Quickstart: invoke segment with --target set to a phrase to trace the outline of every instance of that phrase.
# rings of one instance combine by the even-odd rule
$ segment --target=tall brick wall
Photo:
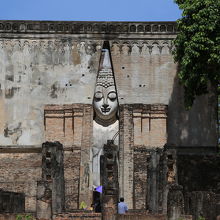
[[[82,104],[74,104],[70,105],[46,105],[44,111],[45,137],[46,141],[58,141],[64,145],[64,148],[69,147],[74,145],[75,146],[80,147],[81,145],[82,137],[83,115],[83,111],[84,105]]]
[[[77,208],[82,199],[91,204],[92,188],[89,163],[90,163],[90,149],[92,145],[92,126],[93,116],[92,103],[100,56],[103,41],[108,38],[111,49],[111,54],[120,109],[119,120],[120,129],[119,134],[120,149],[119,160],[119,177],[120,195],[124,196],[129,208],[145,207],[144,200],[146,192],[144,188],[139,187],[147,184],[148,174],[144,171],[146,164],[147,150],[157,147],[162,148],[165,143],[179,147],[186,146],[212,146],[217,144],[216,127],[216,98],[214,92],[196,99],[194,107],[189,111],[184,110],[183,97],[183,89],[180,85],[176,76],[177,66],[173,61],[172,54],[172,40],[176,37],[175,23],[151,23],[141,22],[137,23],[121,22],[117,23],[71,22],[63,24],[55,22],[22,21],[23,23],[12,21],[0,21],[1,25],[0,34],[0,83],[0,143],[5,150],[11,146],[17,147],[18,151],[0,153],[0,167],[2,171],[0,175],[0,185],[3,189],[18,192],[25,192],[27,197],[25,206],[28,211],[34,211],[36,200],[36,187],[41,175],[41,152],[25,152],[21,149],[26,148],[30,145],[37,149],[44,141],[60,141],[64,147],[64,167],[66,206],[68,210]],[[170,176],[172,180],[172,171]],[[140,153],[142,149],[144,153]]]
[[[65,203],[66,210],[70,210],[79,208],[79,193],[80,173],[80,163],[81,153],[80,149],[71,149],[73,150],[64,151],[64,169],[65,189]]]
[[[166,142],[167,138],[167,106],[158,104],[159,105],[147,105],[138,104],[134,105],[131,105],[133,109],[133,115],[134,137],[134,146],[139,146],[143,145],[149,147],[147,148],[156,147],[163,147]]]
[[[90,179],[90,152],[92,144],[92,133],[93,111],[92,105],[78,104],[73,104],[71,105],[49,105],[45,106],[45,117],[44,121],[45,125],[45,132],[46,140],[51,141],[58,141],[63,144],[64,148],[64,173],[65,183],[66,209],[69,210],[78,208],[81,201],[85,201],[88,205],[92,203],[92,193],[91,189],[92,187]]]
[[[133,128],[132,113],[132,109],[133,108],[128,105],[122,105],[120,106],[119,127],[119,177],[119,194],[124,197],[126,202],[127,202],[129,208],[133,208],[133,173],[134,175],[133,166]]]
[[[120,171],[119,179],[120,185],[120,192],[125,198],[131,208],[135,207],[137,208],[146,207],[146,196],[147,174],[146,170],[147,162],[147,157],[146,153],[140,153],[138,149],[149,149],[157,147],[163,147],[166,142],[166,138],[167,132],[166,128],[167,120],[167,106],[163,105],[152,105],[134,104],[132,105],[120,105],[120,114],[119,118],[120,122],[120,163],[119,161]],[[90,152],[92,144],[92,106],[80,104],[64,105],[51,105],[45,106],[45,128],[46,138],[49,140],[64,142],[64,163],[65,181],[68,187],[66,189],[66,206],[69,209],[77,208],[80,201],[85,201],[89,204],[92,198],[90,177],[89,170]],[[137,149],[136,153],[133,149]]]
[[[166,144],[167,136],[167,106],[160,104],[156,105],[132,104],[126,105],[120,105],[120,139],[120,153],[119,163],[120,169],[119,182],[120,194],[125,197],[125,200],[128,204],[129,208],[138,208],[136,209],[146,208],[147,194],[147,166],[149,165],[147,162],[148,150],[156,148],[162,148]]]
[[[142,151],[139,147],[139,149],[134,150],[134,190],[133,188],[134,196],[134,207],[132,208],[137,209],[141,209],[146,210],[147,208],[146,204],[147,196],[147,180],[148,176],[147,169],[148,163],[147,159],[149,155],[149,153],[145,151]]]
[[[92,128],[93,118],[93,107],[90,105],[85,105],[84,110],[83,124],[82,143],[81,153],[80,168],[80,181],[79,198],[79,202],[84,201],[88,204],[91,204],[92,198],[92,183],[90,179],[90,153],[93,140],[93,132]]]
[[[41,179],[41,174],[42,170],[41,166],[42,160],[41,153],[32,153],[28,152],[24,153],[15,152],[13,153],[0,153],[0,188],[6,191],[10,191],[14,192],[23,193],[25,194],[25,212],[36,212],[36,203],[37,185],[37,181]]]

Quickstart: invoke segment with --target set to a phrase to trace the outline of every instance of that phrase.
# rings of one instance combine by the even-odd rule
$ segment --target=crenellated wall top
[[[107,22],[85,21],[33,21],[11,20],[0,20],[0,33],[31,34],[145,34],[172,34],[170,35],[176,34],[176,22]]]

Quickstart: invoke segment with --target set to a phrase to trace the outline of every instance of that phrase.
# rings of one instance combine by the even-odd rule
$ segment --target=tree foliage
[[[208,85],[210,84],[216,86],[220,83],[220,0],[173,0],[178,4],[180,9],[184,11],[182,13],[182,18],[177,21],[178,27],[178,32],[177,37],[174,41],[175,48],[174,51],[174,58],[177,63],[178,61],[179,67],[178,76],[185,89],[185,103],[186,107],[191,107],[196,96],[204,94],[208,92]]]

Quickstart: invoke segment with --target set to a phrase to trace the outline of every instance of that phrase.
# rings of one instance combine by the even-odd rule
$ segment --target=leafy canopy
[[[216,86],[220,83],[220,0],[174,0],[179,6],[179,8],[183,10],[182,18],[177,21],[178,27],[178,32],[177,37],[174,41],[175,48],[174,51],[174,58],[177,63],[178,61],[179,67],[178,76],[185,89],[185,104],[187,108],[191,107],[196,96],[204,94],[208,92],[208,85],[210,84]]]

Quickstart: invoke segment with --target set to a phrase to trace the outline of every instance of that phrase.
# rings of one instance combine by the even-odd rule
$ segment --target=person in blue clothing
[[[127,204],[124,202],[124,198],[122,197],[121,196],[120,201],[118,204],[118,214],[125,214],[128,210]]]

